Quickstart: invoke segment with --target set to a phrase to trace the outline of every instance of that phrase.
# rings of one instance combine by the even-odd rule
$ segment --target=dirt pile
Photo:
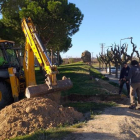
[[[24,99],[11,105],[6,107],[0,111],[0,139],[2,140],[6,138],[8,138],[15,137],[19,135],[23,135],[34,132],[36,130],[43,128],[47,129],[48,128],[57,126],[61,124],[65,124],[66,123],[71,124],[75,121],[73,120],[80,120],[78,119],[82,118],[82,114],[76,111],[71,107],[64,108],[62,105],[59,105],[55,102],[47,98],[37,97],[38,98]]]
[[[118,94],[119,92],[119,88],[114,86],[109,83],[108,82],[108,81],[103,80],[99,79],[98,84],[107,92],[111,94]]]

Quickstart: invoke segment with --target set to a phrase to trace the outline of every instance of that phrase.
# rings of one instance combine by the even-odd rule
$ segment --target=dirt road
[[[99,72],[108,77],[110,81],[117,83],[120,83],[118,82],[119,78],[116,78],[115,79],[115,74],[108,75],[110,74],[105,72],[107,71],[103,70],[100,70]],[[118,73],[118,77],[120,76],[120,73]]]
[[[107,140],[139,140],[140,138],[140,110],[132,110],[128,109],[128,105],[124,104],[126,105],[120,104],[119,103],[117,107],[107,108],[101,115],[97,115],[94,119],[88,121],[85,126],[82,127],[84,128],[78,128],[78,130],[74,133],[63,139],[66,140],[92,140],[96,139]],[[128,101],[129,103],[129,98]]]
[[[102,140],[140,140],[140,110],[132,110],[128,108],[129,106],[129,98],[127,98],[121,103],[120,103],[115,107],[110,108],[106,108],[102,114],[100,115],[95,116],[95,118],[88,121],[82,128],[78,128],[75,132],[64,138],[63,140],[97,140],[95,139]],[[115,82],[116,79],[115,78],[111,80],[114,82]]]

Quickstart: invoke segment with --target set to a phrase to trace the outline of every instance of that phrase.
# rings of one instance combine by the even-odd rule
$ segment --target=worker
[[[127,77],[129,72],[130,68],[125,61],[123,64],[123,68],[121,69],[119,82],[120,84],[119,90],[119,94],[121,94],[123,87],[124,84],[126,84],[127,90],[127,95],[129,98],[130,86],[130,80],[126,80],[125,77]]]
[[[132,109],[140,109],[140,68],[139,63],[135,60],[134,59],[131,63],[132,68],[131,66],[128,76],[124,79],[129,80],[131,79],[130,94],[130,104],[129,108]],[[135,92],[137,93],[138,101],[138,103],[136,102],[135,97]]]

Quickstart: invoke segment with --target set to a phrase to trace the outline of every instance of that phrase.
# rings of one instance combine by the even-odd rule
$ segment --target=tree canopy
[[[80,30],[79,29],[79,28],[83,19],[83,15],[80,10],[76,6],[76,5],[72,3],[68,3],[68,0],[24,0],[26,1],[20,0],[0,0],[1,8],[1,12],[3,16],[3,17],[0,21],[0,30],[4,28],[6,30],[10,29],[9,30],[10,34],[8,36],[4,36],[7,34],[5,30],[2,35],[2,33],[0,33],[0,38],[12,40],[19,44],[23,44],[24,40],[24,36],[22,32],[21,25],[21,21],[23,17],[31,17],[44,44],[46,44],[46,45],[48,49],[52,48],[53,50],[58,51],[57,50],[66,52],[71,46],[72,48],[71,37],[73,35]],[[13,36],[10,35],[13,34]]]

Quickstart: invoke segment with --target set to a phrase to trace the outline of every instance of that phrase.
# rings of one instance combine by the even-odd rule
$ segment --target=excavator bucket
[[[64,79],[66,80],[61,80],[57,81],[57,85],[55,87],[54,85],[52,89],[49,89],[48,85],[47,84],[43,84],[31,86],[27,87],[25,92],[25,96],[28,98],[30,98],[42,96],[48,94],[50,94],[56,92],[67,90],[71,88],[72,88],[73,85],[70,79]]]

